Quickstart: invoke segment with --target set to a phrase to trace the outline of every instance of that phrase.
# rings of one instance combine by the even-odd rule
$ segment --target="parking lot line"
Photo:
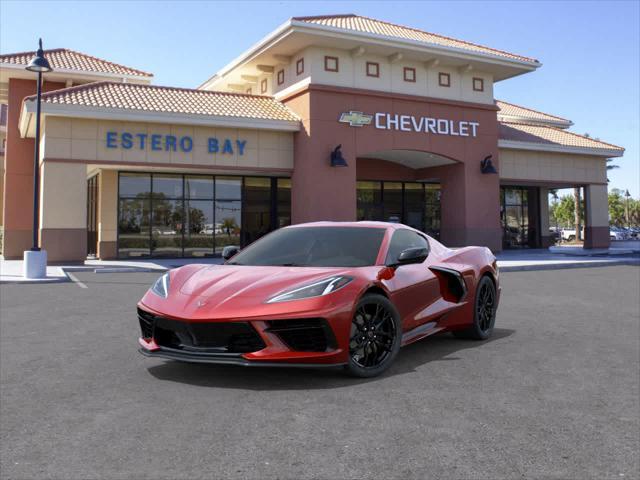
[[[66,272],[68,277],[77,285],[81,288],[87,289],[89,287],[88,286],[79,280],[76,276],[69,272]]]

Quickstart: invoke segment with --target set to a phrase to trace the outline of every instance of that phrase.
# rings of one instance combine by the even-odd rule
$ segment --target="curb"
[[[499,270],[501,273],[506,272],[531,271],[558,270],[584,268],[590,268],[625,265],[640,266],[640,259],[627,259],[625,260],[600,261],[573,263],[555,264],[522,265],[514,266],[499,266]]]

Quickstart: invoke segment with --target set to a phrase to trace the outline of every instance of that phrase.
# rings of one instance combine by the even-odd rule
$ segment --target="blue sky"
[[[610,186],[629,190],[635,198],[640,196],[640,1],[579,2],[526,1],[383,2],[282,1],[234,2],[141,2],[109,1],[65,2],[59,1],[37,2],[0,0],[0,52],[7,53],[34,49],[39,35],[43,37],[45,48],[66,47],[155,73],[155,84],[195,87],[243,51],[292,16],[340,13],[355,13],[438,33],[537,58],[544,64],[537,72],[501,82],[496,85],[496,97],[571,119],[575,124],[572,131],[591,135],[626,148],[624,157],[615,161],[621,167],[610,172]]]

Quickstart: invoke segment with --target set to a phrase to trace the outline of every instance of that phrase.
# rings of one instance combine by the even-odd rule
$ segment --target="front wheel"
[[[469,338],[477,340],[484,340],[490,337],[493,331],[494,327],[497,308],[497,295],[496,288],[492,280],[487,276],[483,276],[477,285],[474,306],[474,317],[472,326],[466,330],[456,331],[453,332],[456,337],[465,338]]]
[[[390,300],[380,294],[365,294],[358,303],[351,324],[349,348],[349,361],[345,368],[349,374],[359,377],[373,377],[379,375],[389,367],[397,355],[401,345],[401,337],[402,333],[399,313]]]

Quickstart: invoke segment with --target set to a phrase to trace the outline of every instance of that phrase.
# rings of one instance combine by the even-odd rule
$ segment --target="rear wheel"
[[[372,377],[380,374],[390,366],[399,351],[401,343],[401,332],[400,317],[392,302],[382,295],[374,294],[366,294],[357,304],[355,313],[351,323],[349,350],[349,362],[346,367],[347,373],[359,377]]]
[[[492,280],[487,276],[483,276],[480,280],[477,287],[474,308],[474,321],[469,329],[453,332],[456,337],[463,338],[469,338],[479,340],[485,340],[491,336],[494,327],[497,308],[497,295],[495,286]]]

